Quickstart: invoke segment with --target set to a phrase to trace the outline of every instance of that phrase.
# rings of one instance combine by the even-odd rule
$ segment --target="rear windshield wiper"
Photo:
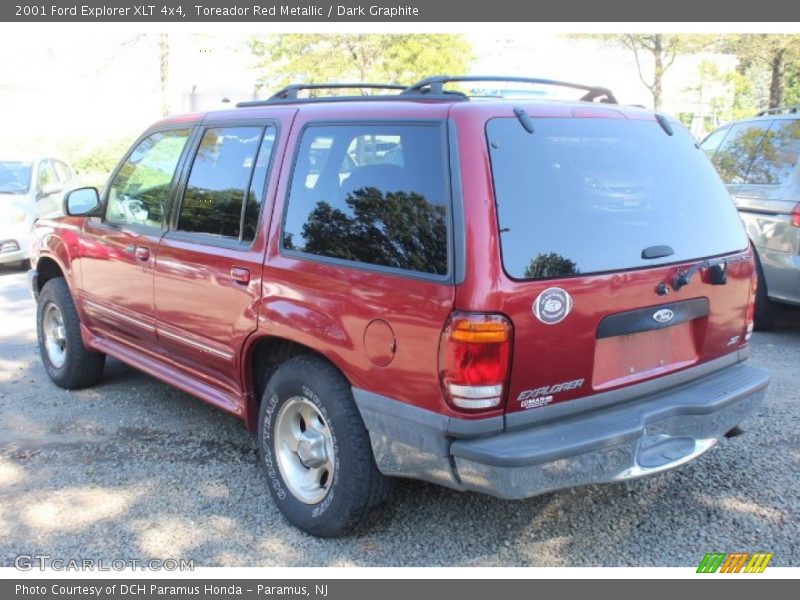
[[[723,285],[727,284],[727,270],[728,260],[724,258],[719,259],[711,259],[700,262],[693,265],[687,269],[678,273],[675,277],[672,283],[672,287],[676,291],[680,290],[683,286],[688,285],[694,275],[702,269],[710,269],[710,281],[711,285]]]

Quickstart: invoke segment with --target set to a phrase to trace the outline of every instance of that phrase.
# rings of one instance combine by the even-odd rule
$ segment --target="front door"
[[[190,127],[156,132],[142,139],[115,173],[107,189],[105,217],[87,219],[81,242],[82,285],[81,304],[95,331],[100,335],[148,354],[155,354],[155,321],[153,301],[153,275],[159,241],[176,170],[191,133]]]
[[[261,293],[261,273],[266,241],[266,227],[259,224],[261,217],[267,218],[271,211],[262,209],[274,194],[274,183],[269,176],[271,166],[282,151],[276,141],[278,128],[283,114],[287,130],[293,111],[276,111],[276,119],[240,125],[206,123],[192,152],[190,166],[179,187],[169,230],[159,242],[155,281],[155,303],[158,341],[172,363],[199,384],[208,386],[219,392],[218,403],[228,410],[239,412],[241,399],[240,355],[245,339],[257,328],[258,304]]]

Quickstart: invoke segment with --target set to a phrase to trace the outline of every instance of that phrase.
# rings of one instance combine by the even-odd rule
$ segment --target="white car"
[[[34,222],[39,219],[59,216],[63,214],[62,206],[64,193],[78,186],[73,170],[63,161],[57,159],[44,157],[26,158],[7,158],[0,155],[0,265],[18,264],[24,267],[30,256],[29,241]]]

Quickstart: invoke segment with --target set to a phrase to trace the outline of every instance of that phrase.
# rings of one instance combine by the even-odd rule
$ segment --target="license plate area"
[[[596,340],[592,385],[596,389],[610,388],[661,375],[687,367],[697,362],[698,354],[697,321],[688,321],[671,327],[605,338]]]

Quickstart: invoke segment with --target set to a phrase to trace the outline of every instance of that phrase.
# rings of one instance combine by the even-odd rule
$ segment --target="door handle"
[[[134,250],[134,255],[137,260],[144,262],[148,261],[150,258],[150,252],[149,248],[142,246],[136,246]]]
[[[232,280],[237,283],[242,284],[248,284],[250,281],[250,270],[247,268],[235,266],[231,268],[230,275]]]

